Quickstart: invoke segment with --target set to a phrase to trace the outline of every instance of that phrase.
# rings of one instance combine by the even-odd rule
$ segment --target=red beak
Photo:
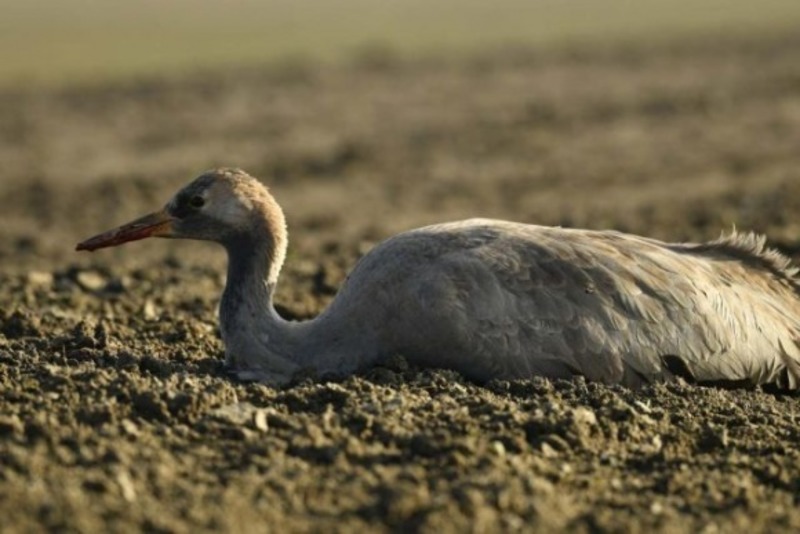
[[[116,246],[127,242],[144,239],[150,237],[168,237],[172,235],[172,224],[175,218],[162,210],[145,216],[111,230],[87,239],[76,246],[77,251],[83,250],[92,251],[102,248]]]

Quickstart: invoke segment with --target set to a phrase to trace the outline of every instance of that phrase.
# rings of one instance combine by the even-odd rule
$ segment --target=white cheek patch
[[[238,202],[247,212],[251,212],[253,208],[253,204],[251,199],[247,197],[240,197],[239,199],[238,197]]]
[[[246,198],[235,198],[226,200],[219,202],[219,201],[209,205],[209,213],[217,218],[230,224],[240,226],[246,223],[253,208],[253,204],[251,200]]]

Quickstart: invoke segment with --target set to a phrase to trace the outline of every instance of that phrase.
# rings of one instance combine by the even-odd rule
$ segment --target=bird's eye
[[[205,199],[201,196],[200,195],[196,195],[191,197],[189,201],[189,205],[194,208],[198,208],[198,209],[203,207],[205,203]]]

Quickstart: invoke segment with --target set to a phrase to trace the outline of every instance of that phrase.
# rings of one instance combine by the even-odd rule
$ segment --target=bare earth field
[[[537,53],[523,49],[457,61],[407,61],[378,52],[337,68],[301,64],[62,90],[7,90],[0,94],[0,513],[2,532],[57,531],[371,531],[478,532],[524,530],[591,532],[797,532],[800,528],[800,397],[665,384],[638,391],[585,383],[541,380],[473,384],[450,372],[410,369],[400,355],[388,365],[341,381],[305,376],[283,390],[232,381],[224,373],[215,314],[224,274],[224,254],[210,245],[151,240],[91,255],[72,252],[77,240],[161,206],[179,186],[212,165],[241,166],[268,183],[288,215],[292,242],[278,297],[281,314],[300,319],[321,311],[356,260],[376,242],[404,229],[442,220],[486,216],[565,226],[610,227],[670,240],[701,240],[736,226],[765,232],[776,247],[800,260],[800,34],[758,39],[745,38]]]

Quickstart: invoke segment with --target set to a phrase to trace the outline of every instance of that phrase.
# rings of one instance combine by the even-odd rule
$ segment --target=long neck
[[[276,204],[261,212],[267,214],[258,224],[225,243],[229,258],[227,281],[220,307],[220,325],[225,346],[227,363],[241,378],[252,379],[277,384],[285,383],[300,369],[311,368],[321,373],[331,372],[342,373],[350,372],[374,359],[376,353],[371,344],[370,329],[364,327],[364,321],[352,317],[355,310],[332,306],[318,318],[300,322],[292,322],[282,319],[274,309],[272,301],[280,270],[285,257],[288,240],[283,216]]]
[[[233,234],[223,243],[228,253],[228,280],[225,292],[229,299],[235,296],[241,298],[240,302],[249,302],[248,292],[254,292],[260,297],[266,298],[262,302],[271,309],[271,297],[279,276],[286,255],[288,240],[285,219],[281,209],[271,196],[266,196],[254,202],[252,209],[253,218],[248,226]]]
[[[275,205],[262,212],[272,214],[254,222],[253,226],[226,241],[224,245],[228,253],[228,266],[227,281],[220,306],[220,326],[226,349],[226,360],[229,366],[243,378],[280,382],[290,378],[293,372],[302,367],[299,346],[303,339],[300,324],[286,321],[279,316],[272,305],[273,294],[286,252],[287,238],[284,220],[279,208]]]
[[[240,238],[226,244],[226,249],[228,256],[227,280],[221,304],[225,315],[235,314],[246,308],[254,307],[259,310],[268,311],[272,309],[272,296],[276,285],[280,267],[275,260],[275,254],[271,245],[261,239]],[[258,306],[252,305],[258,302]]]

